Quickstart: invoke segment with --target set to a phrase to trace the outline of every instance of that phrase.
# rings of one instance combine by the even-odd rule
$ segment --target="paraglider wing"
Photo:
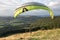
[[[26,8],[29,11],[29,10],[37,10],[37,9],[43,9],[43,10],[47,10],[49,12],[52,19],[54,18],[54,15],[51,9],[44,5],[44,4],[41,4],[42,3],[30,2],[30,3],[25,3],[25,4],[23,4],[24,5],[16,9],[15,12],[14,12],[15,14],[14,14],[14,18],[16,18],[19,14],[23,13],[23,11],[26,12]],[[25,8],[25,9],[24,8]],[[23,9],[24,9],[24,10]],[[25,10],[25,11],[24,11]]]

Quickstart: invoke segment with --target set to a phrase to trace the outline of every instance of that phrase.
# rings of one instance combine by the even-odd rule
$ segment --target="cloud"
[[[52,6],[51,7],[55,6],[59,4],[58,2],[50,2],[48,6]]]
[[[0,10],[0,16],[13,16],[14,12],[13,14],[13,10],[9,9],[3,9],[5,10]]]

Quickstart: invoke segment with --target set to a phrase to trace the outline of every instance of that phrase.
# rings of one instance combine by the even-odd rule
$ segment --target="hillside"
[[[54,39],[58,40],[60,39],[59,36],[60,38],[60,16],[55,16],[55,18],[53,20],[49,17],[40,17],[36,16],[33,16],[29,17],[19,17],[16,19],[11,18],[13,17],[2,18],[1,16],[0,23],[0,35],[1,39],[0,37],[1,40],[6,40],[4,39],[9,40],[25,40],[23,39],[29,40],[37,40],[37,39],[40,40],[40,39],[43,40],[56,40]],[[34,37],[32,38],[29,37]],[[4,21],[4,19],[5,19],[5,20]],[[26,37],[26,38],[25,39],[25,37]],[[35,38],[36,36],[36,39]],[[29,39],[27,39],[27,38],[28,38]],[[52,38],[53,38],[53,39],[52,39]]]

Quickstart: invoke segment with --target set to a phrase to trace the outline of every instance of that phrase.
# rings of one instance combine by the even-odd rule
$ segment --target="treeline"
[[[53,20],[51,19],[49,18],[51,17],[48,17],[42,18],[33,23],[31,23],[30,28],[32,29],[33,28],[37,28],[37,27],[41,29],[51,29],[60,28],[60,16],[56,16]]]

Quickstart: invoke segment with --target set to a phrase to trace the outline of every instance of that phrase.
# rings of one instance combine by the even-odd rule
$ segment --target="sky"
[[[54,13],[54,15],[60,15],[60,2],[59,4],[60,0],[0,0],[0,16],[13,16],[14,14],[14,10],[19,7],[23,4],[29,2],[38,2],[44,4],[52,9]],[[43,15],[49,15],[49,13],[45,10],[32,10],[34,11],[30,11],[20,14],[21,15],[40,15],[38,16]]]

